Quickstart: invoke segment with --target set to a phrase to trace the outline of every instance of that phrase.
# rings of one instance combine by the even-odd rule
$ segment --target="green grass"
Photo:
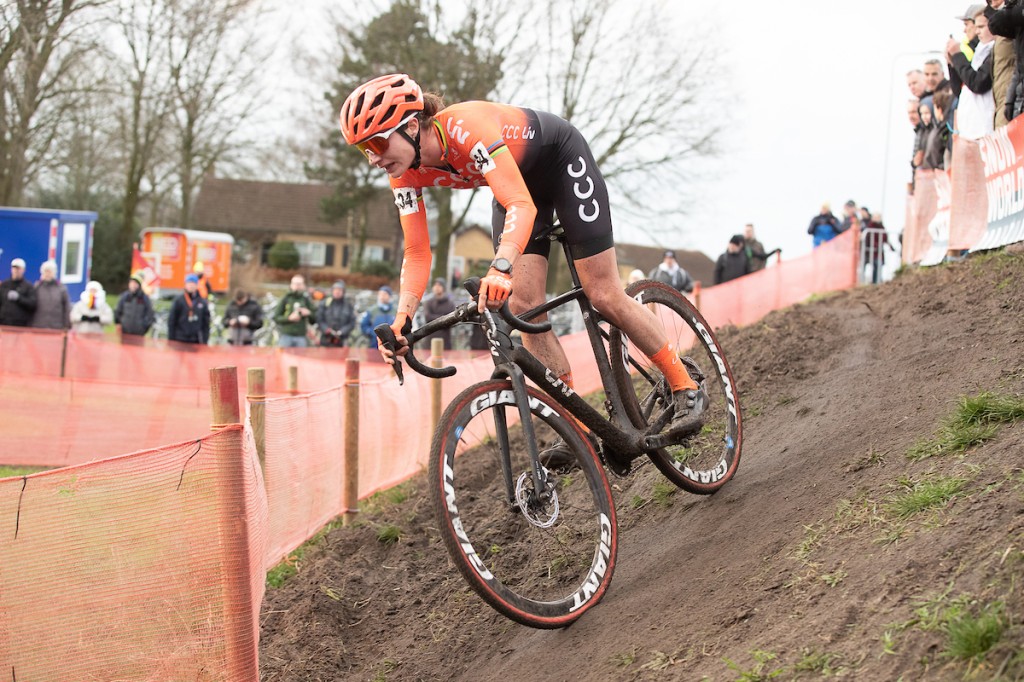
[[[42,471],[50,470],[50,467],[15,466],[0,465],[0,478],[17,477],[28,475]]]
[[[377,539],[381,544],[388,545],[393,545],[398,543],[402,536],[402,532],[400,528],[392,524],[386,524],[377,530]]]
[[[669,507],[673,504],[675,495],[679,489],[672,484],[664,481],[658,481],[654,486],[652,490],[652,500],[661,507],[665,508]]]
[[[1003,603],[996,602],[985,607],[978,616],[968,613],[962,614],[950,619],[945,626],[947,640],[943,656],[954,658],[977,664],[983,660],[986,653],[999,642],[1007,626]]]
[[[938,477],[933,479],[928,479],[911,484],[905,492],[892,497],[886,506],[886,511],[900,519],[905,519],[921,512],[941,506],[945,504],[954,498],[961,495],[967,483],[967,479],[955,477]]]
[[[268,571],[266,578],[266,585],[268,589],[275,589],[281,586],[290,578],[298,573],[303,557],[312,547],[317,546],[330,531],[342,525],[341,518],[331,521],[312,537],[288,555],[286,559]]]
[[[935,435],[930,438],[920,440],[911,447],[907,454],[908,459],[918,461],[932,457],[961,453],[995,438],[1001,424],[1016,422],[1024,417],[1024,397],[1018,396],[997,395],[989,392],[983,392],[976,395],[960,398],[956,409],[944,419]]]

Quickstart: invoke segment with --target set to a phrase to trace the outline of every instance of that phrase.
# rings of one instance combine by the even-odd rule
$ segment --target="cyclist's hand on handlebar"
[[[478,300],[478,312],[483,312],[486,307],[492,310],[500,308],[508,298],[512,290],[512,280],[510,275],[491,268],[485,277],[481,279]]]
[[[398,346],[394,354],[382,345],[379,345],[379,349],[385,362],[389,364],[394,364],[394,359],[393,355],[403,356],[407,354],[409,350],[408,342],[405,335],[411,331],[412,322],[406,313],[401,312],[396,315],[394,322],[390,325],[395,335]]]

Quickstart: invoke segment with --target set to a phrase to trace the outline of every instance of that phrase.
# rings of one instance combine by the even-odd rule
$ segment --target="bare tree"
[[[167,46],[174,105],[171,116],[175,133],[171,142],[176,151],[176,172],[180,203],[179,226],[191,226],[193,198],[204,177],[219,162],[229,160],[233,151],[244,146],[244,127],[256,110],[260,98],[254,83],[271,53],[258,39],[257,24],[261,16],[260,3],[255,0],[176,0],[169,5]]]
[[[93,45],[86,39],[79,39],[78,33],[89,21],[81,15],[104,4],[105,0],[16,0],[15,4],[5,3],[0,10],[0,144],[0,204],[19,205],[24,201],[25,190],[44,162],[66,112],[75,106],[75,90],[72,77],[77,66]]]
[[[705,169],[700,162],[717,154],[716,137],[726,125],[728,112],[720,103],[726,75],[717,58],[719,47],[704,38],[680,35],[680,23],[671,19],[670,8],[664,1],[639,5],[622,0],[572,0],[567,3],[550,3],[544,7],[536,42],[520,43],[525,48],[511,58],[500,92],[538,98],[545,107],[571,121],[586,136],[609,186],[639,216],[651,217],[661,210],[684,211],[688,196],[681,188]],[[658,240],[657,221],[647,221],[649,235]]]
[[[166,152],[160,154],[171,112],[173,97],[167,59],[165,38],[168,33],[166,8],[162,0],[118,0],[114,22],[117,28],[117,41],[112,47],[112,85],[120,88],[114,97],[116,116],[116,149],[119,154],[122,169],[121,188],[122,204],[121,243],[130,242],[136,232],[136,218],[140,205],[150,198],[156,186],[145,180],[165,175],[154,171],[153,165],[162,164],[167,168]]]

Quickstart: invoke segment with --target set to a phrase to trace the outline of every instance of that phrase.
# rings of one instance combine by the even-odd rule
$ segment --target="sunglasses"
[[[400,124],[392,129],[376,135],[360,143],[355,144],[356,148],[368,158],[371,151],[375,154],[379,156],[383,155],[388,149],[390,145],[390,136],[398,130],[404,127],[416,115],[414,114],[402,120]]]

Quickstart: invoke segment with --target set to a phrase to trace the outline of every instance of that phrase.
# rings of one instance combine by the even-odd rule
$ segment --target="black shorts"
[[[565,120],[546,112],[529,112],[536,116],[536,125],[540,130],[540,144],[520,163],[520,170],[537,209],[537,215],[533,228],[534,236],[553,224],[556,214],[564,232],[566,241],[574,258],[581,259],[598,254],[614,246],[607,188],[588,144],[580,132]],[[495,200],[492,204],[492,237],[496,250],[504,225],[506,209]],[[531,238],[524,253],[549,256],[551,240]]]

